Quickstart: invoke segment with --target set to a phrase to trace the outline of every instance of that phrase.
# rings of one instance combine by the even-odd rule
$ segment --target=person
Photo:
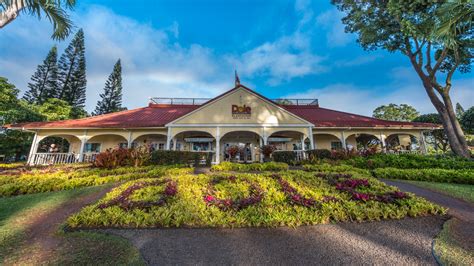
[[[56,144],[52,143],[50,146],[49,151],[49,153],[57,153],[58,151],[58,147],[57,149]]]
[[[298,150],[298,148],[296,144],[294,142],[293,144],[293,150]]]

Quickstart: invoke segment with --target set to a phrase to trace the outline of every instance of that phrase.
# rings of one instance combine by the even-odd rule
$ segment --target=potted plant
[[[239,147],[235,145],[231,146],[227,149],[227,151],[228,153],[231,161],[235,161],[235,156],[236,158],[237,153],[241,152],[240,151]]]
[[[264,155],[264,162],[268,162],[271,161],[270,157],[274,150],[275,150],[275,146],[271,145],[262,145],[260,149],[262,154]]]

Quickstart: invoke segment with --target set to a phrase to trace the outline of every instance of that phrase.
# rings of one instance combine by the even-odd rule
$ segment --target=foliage
[[[100,95],[101,99],[97,103],[97,105],[92,115],[98,115],[110,113],[125,110],[122,106],[122,71],[120,59],[119,59],[114,66],[113,71],[109,76],[105,84],[104,92]]]
[[[470,154],[465,138],[457,119],[450,95],[453,75],[458,72],[465,73],[470,71],[472,60],[474,59],[472,47],[472,18],[474,14],[473,4],[466,1],[452,7],[448,1],[424,0],[416,0],[408,2],[399,0],[373,1],[331,0],[345,15],[341,21],[346,25],[345,31],[359,35],[357,41],[366,50],[384,49],[390,52],[399,52],[408,57],[415,73],[419,76],[421,83],[433,105],[439,114],[448,137],[451,149],[455,154],[468,158]]]
[[[463,128],[467,133],[474,134],[474,106],[464,112],[461,118],[461,121],[460,121]]]
[[[435,147],[435,149],[440,149],[444,152],[448,152],[449,145],[448,138],[444,129],[436,129],[429,132],[425,139],[425,142],[430,145]],[[441,125],[442,123],[440,117],[440,115],[435,113],[430,113],[432,114],[427,114],[421,115],[414,119],[413,122],[431,123]]]
[[[227,162],[223,162],[217,165],[213,165],[211,168],[211,171],[237,171],[241,172],[254,171],[279,171],[286,170],[289,168],[288,164],[279,162],[254,163],[248,164],[244,164]]]
[[[327,159],[331,157],[331,151],[326,149],[316,149],[312,150],[308,150],[307,152],[308,158],[309,160],[322,159]]]
[[[398,105],[392,103],[388,105],[383,105],[376,108],[373,112],[373,117],[380,119],[388,120],[393,121],[411,121],[418,116],[419,116],[419,112],[413,107],[407,104],[402,104]]]
[[[114,149],[108,149],[104,152],[99,153],[96,157],[93,163],[95,167],[112,169],[113,168],[125,166],[136,166],[134,167],[142,166],[148,163],[150,158],[150,153],[144,148],[133,148],[129,149],[123,148],[118,148]]]
[[[229,153],[230,158],[235,158],[235,157],[240,151],[240,150],[239,146],[235,145],[233,145],[227,148],[228,155]]]
[[[148,163],[158,165],[170,165],[177,164],[192,165],[196,166],[201,165],[203,161],[206,166],[211,166],[212,154],[213,153],[203,152],[179,151],[166,150],[156,150],[151,153],[151,157]]]
[[[474,185],[474,171],[471,169],[457,169],[453,170],[433,168],[429,169],[409,169],[387,168],[378,168],[373,170],[373,175],[378,178],[393,179],[411,180],[420,181],[426,181],[446,183],[450,183],[467,184]]]
[[[177,168],[177,166],[148,166],[144,167],[125,167],[107,170],[95,168],[88,168],[78,169],[73,167],[63,168],[59,171],[48,168],[30,171],[16,175],[0,175],[0,196],[8,196],[52,191],[67,190],[82,187],[100,185],[113,182],[143,178],[148,177],[158,177],[169,174],[183,172],[187,173],[192,171],[188,168]]]
[[[0,6],[0,29],[12,21],[22,12],[37,16],[39,20],[44,14],[53,25],[53,31],[52,38],[56,40],[64,40],[69,35],[73,28],[73,24],[66,11],[73,8],[76,2],[75,0],[55,0],[51,1],[29,0],[12,0],[8,1],[1,1]]]
[[[277,151],[279,152],[274,152],[272,155],[273,160],[276,162],[281,162],[289,164],[293,164],[296,162],[297,156],[295,155],[297,155],[295,151]]]
[[[86,63],[85,54],[84,33],[81,28],[76,34],[60,58],[58,66],[59,66],[58,77],[59,94],[57,97],[62,100],[65,100],[70,106],[83,109],[85,103],[86,93]]]
[[[28,89],[23,97],[28,103],[33,104],[41,105],[49,98],[53,98],[57,96],[58,91],[57,76],[58,72],[57,65],[57,47],[53,46],[45,59],[42,64],[38,65],[36,71],[31,78],[31,82],[28,83]]]
[[[295,171],[287,171],[278,173],[298,194],[292,193],[307,199],[311,198],[321,203],[319,208],[309,208],[289,201],[277,178],[272,173],[258,174],[242,173],[235,175],[236,182],[219,183],[215,185],[217,192],[216,196],[222,199],[229,198],[242,198],[250,196],[249,184],[241,180],[247,180],[258,185],[263,191],[264,197],[256,204],[251,204],[238,210],[224,209],[206,202],[207,188],[216,175],[181,175],[169,177],[178,183],[178,194],[163,206],[154,206],[147,210],[132,209],[127,211],[116,206],[103,209],[96,208],[101,204],[115,198],[126,189],[139,181],[128,182],[112,191],[96,204],[86,207],[79,213],[69,218],[67,222],[71,228],[124,227],[241,227],[251,226],[256,227],[261,226],[265,227],[309,225],[333,222],[390,219],[398,219],[408,216],[414,216],[445,213],[444,209],[425,200],[409,193],[409,198],[398,199],[395,203],[387,203],[373,200],[367,201],[360,201],[352,200],[350,195],[338,190],[325,179],[315,176],[313,172]],[[371,177],[362,177],[369,182],[369,187],[365,188],[368,192],[378,194],[397,192],[393,188]],[[156,197],[156,190],[138,190],[132,196],[136,201]],[[324,196],[331,197],[331,200],[324,201]],[[223,173],[222,175],[229,177],[232,175]],[[363,178],[355,174],[354,178]]]
[[[263,155],[267,158],[269,158],[271,154],[275,151],[275,146],[271,145],[264,145],[260,147],[260,149]]]
[[[54,98],[48,98],[50,99],[46,99],[42,105],[38,106],[36,110],[37,110],[39,114],[43,115],[46,119],[48,121],[53,121],[70,119],[73,115],[73,108],[66,102],[62,100]]]
[[[360,168],[372,169],[379,168],[389,167],[403,169],[407,169],[411,168],[418,169],[439,168],[444,169],[474,169],[474,161],[460,157],[450,156],[433,156],[414,154],[378,154],[367,157],[355,157],[344,162],[350,165]]]
[[[456,115],[459,120],[461,119],[463,114],[464,114],[465,111],[461,104],[459,102],[457,103],[456,104]]]

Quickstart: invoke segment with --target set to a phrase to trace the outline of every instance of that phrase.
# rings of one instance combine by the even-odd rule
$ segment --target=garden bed
[[[144,179],[127,182],[109,193],[96,204],[86,207],[79,213],[70,217],[67,223],[70,228],[94,228],[115,227],[119,228],[186,227],[267,227],[308,225],[347,221],[369,221],[385,219],[398,219],[408,216],[412,217],[445,213],[445,209],[413,195],[397,191],[394,187],[388,186],[369,176],[356,172],[335,173],[300,171],[280,171],[282,172],[246,173],[230,173],[222,172],[205,175],[191,175],[187,174],[169,175],[160,179]]]

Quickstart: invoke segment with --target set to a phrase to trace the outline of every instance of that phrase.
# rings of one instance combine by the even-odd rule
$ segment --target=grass
[[[443,229],[440,233],[436,238],[434,242],[434,248],[435,254],[440,258],[442,265],[474,265],[474,252],[464,249],[455,238],[452,237],[453,233],[453,225],[455,222],[454,218],[444,223]]]
[[[387,219],[398,219],[408,216],[413,217],[434,214],[444,214],[446,209],[410,194],[408,199],[399,199],[389,203],[380,202],[375,200],[354,200],[350,193],[338,190],[335,185],[322,177],[318,177],[316,172],[296,171],[284,171],[277,173],[301,194],[298,199],[312,199],[320,204],[316,207],[308,207],[299,205],[284,193],[281,184],[273,173],[241,173],[237,174],[223,173],[204,175],[176,175],[167,177],[177,182],[177,194],[162,206],[153,206],[146,209],[133,208],[125,209],[117,205],[100,208],[103,204],[115,199],[131,186],[141,187],[130,194],[130,199],[134,202],[156,200],[163,196],[164,185],[143,187],[137,186],[136,183],[152,181],[150,179],[131,181],[113,190],[96,204],[84,208],[77,214],[68,219],[68,225],[74,228],[101,227],[245,227],[267,227],[308,225],[344,221],[369,221]],[[370,187],[356,188],[356,192],[380,195],[395,191],[393,187],[388,186],[372,177],[353,172],[353,179],[367,179]],[[263,198],[255,204],[251,204],[241,209],[224,209],[218,206],[230,201],[238,202],[249,197],[250,184],[254,184],[263,190]],[[212,185],[214,180],[219,176],[228,178],[229,180]],[[220,204],[209,204],[209,200],[215,203],[216,198]],[[330,196],[335,200],[323,201]],[[230,180],[230,176],[235,176],[234,181]]]
[[[418,181],[413,181],[399,180],[401,181],[412,184],[432,190],[446,195],[461,199],[470,203],[474,203],[474,185],[461,184],[443,183],[434,182]]]
[[[56,248],[45,251],[47,248],[38,243],[27,240],[29,231],[35,223],[40,224],[42,218],[52,213],[69,201],[105,189],[105,186],[93,187],[57,192],[51,192],[5,198],[0,198],[0,264],[39,264],[99,264],[103,263],[112,264],[142,264],[141,260],[137,250],[122,238],[94,233],[79,232],[75,233],[63,233],[54,231],[54,239],[58,240]]]

